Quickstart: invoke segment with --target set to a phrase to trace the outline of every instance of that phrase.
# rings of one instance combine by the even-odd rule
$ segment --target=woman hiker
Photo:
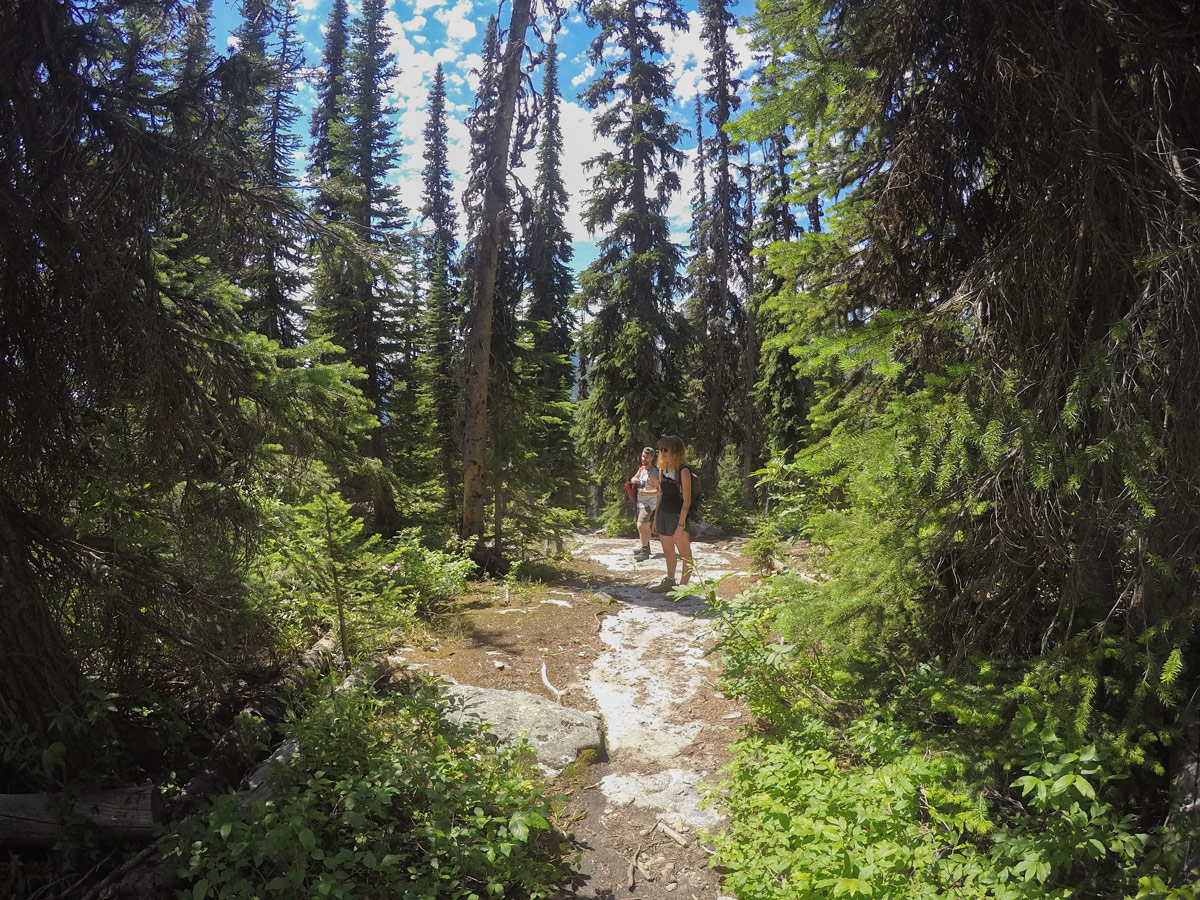
[[[692,500],[692,479],[691,470],[687,463],[685,444],[679,436],[671,435],[659,439],[659,456],[657,474],[651,478],[659,492],[656,520],[657,530],[666,560],[667,575],[661,582],[648,588],[653,593],[664,593],[674,588],[677,560],[682,560],[681,585],[688,585],[694,568],[690,538],[687,528],[687,519]]]

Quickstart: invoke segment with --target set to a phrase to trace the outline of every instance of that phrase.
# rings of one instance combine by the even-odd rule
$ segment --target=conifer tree
[[[453,272],[458,243],[456,235],[457,223],[452,191],[453,183],[448,164],[448,127],[446,119],[446,98],[445,77],[442,63],[437,63],[429,96],[429,112],[424,134],[423,202],[420,215],[430,228],[426,257],[432,260],[440,248],[445,251],[443,263]]]
[[[575,381],[570,359],[574,341],[575,317],[569,301],[574,291],[574,280],[570,265],[573,247],[563,219],[570,200],[561,173],[562,136],[559,103],[557,45],[552,42],[547,46],[542,95],[543,110],[537,155],[537,172],[525,256],[528,285],[528,315],[533,331],[532,341],[534,376],[537,382],[545,430],[538,443],[544,450],[541,462],[552,483],[550,493],[560,505],[566,505],[570,486],[578,480],[577,454],[570,433],[570,391]]]
[[[387,409],[396,387],[393,368],[398,339],[396,321],[400,276],[393,264],[395,255],[403,255],[409,220],[391,178],[400,151],[393,136],[392,109],[387,100],[388,86],[400,72],[389,46],[390,32],[385,20],[386,0],[366,0],[352,28],[346,63],[345,126],[330,126],[331,153],[328,168],[335,188],[325,192],[331,203],[329,219],[344,223],[348,238],[323,254],[314,293],[320,321],[334,343],[345,351],[347,360],[362,371],[361,389],[379,423],[372,433],[366,453],[374,462],[368,484],[358,487],[375,502],[375,528],[386,535],[400,526],[389,471],[388,430],[398,426]]]
[[[595,471],[616,490],[621,472],[635,461],[638,448],[665,431],[676,431],[683,389],[679,376],[680,326],[672,306],[680,286],[680,251],[671,239],[665,209],[678,188],[681,153],[677,145],[682,129],[667,117],[673,91],[662,57],[664,31],[686,28],[684,12],[674,0],[664,2],[592,0],[583,4],[585,19],[599,33],[590,46],[589,59],[597,68],[597,76],[582,97],[596,111],[595,132],[614,141],[618,148],[588,161],[595,178],[584,219],[589,229],[607,228],[596,261],[581,275],[581,301],[593,317],[584,330],[580,353],[588,359],[587,398],[581,405],[577,433]]]
[[[531,347],[530,324],[521,314],[522,294],[529,276],[520,234],[531,230],[531,204],[527,197],[514,214],[515,200],[507,199],[501,216],[492,306],[491,342],[489,357],[485,499],[490,496],[492,550],[497,561],[510,555],[508,536],[510,520],[521,525],[515,536],[521,544],[531,543],[547,516],[546,498],[552,491],[550,472],[541,462],[546,427],[550,424],[550,406],[544,402],[538,378],[541,374]],[[489,144],[493,139],[503,63],[494,19],[485,34],[479,92],[468,126],[472,135],[471,156],[479,166],[487,165]],[[469,266],[463,295],[469,309],[476,293],[481,227],[488,184],[485,178],[477,177],[470,181],[465,197],[473,236],[465,255]],[[507,159],[504,190],[506,198],[514,197],[507,168],[519,166],[523,147],[515,140]],[[525,123],[514,120],[513,131],[523,130]],[[525,92],[518,90],[518,101]]]
[[[783,281],[769,261],[772,248],[783,248],[803,231],[793,211],[792,169],[794,162],[788,121],[775,118],[764,121],[779,90],[778,63],[770,58],[764,62],[755,76],[753,94],[759,106],[745,117],[760,130],[761,164],[754,168],[760,205],[752,221],[750,240],[765,262],[754,267],[748,306],[752,308],[761,342],[755,393],[763,419],[766,453],[781,459],[791,459],[802,445],[812,390],[811,379],[799,373],[798,346],[794,336],[787,335],[786,316],[776,299],[783,288]]]
[[[317,103],[313,108],[310,132],[311,136],[309,155],[309,178],[318,187],[327,179],[335,177],[340,173],[334,166],[334,141],[344,112],[347,87],[346,60],[349,45],[347,0],[333,0],[326,26],[322,54],[322,64],[317,87]],[[318,207],[329,207],[328,199],[323,203],[318,201]]]
[[[855,569],[854,583],[836,580],[863,620],[878,615],[878,645],[916,647],[970,676],[984,657],[991,672],[1015,672],[1015,682],[1054,684],[1052,720],[1069,723],[1075,741],[1137,741],[1133,735],[1195,724],[1196,672],[1185,663],[1200,658],[1194,626],[1200,574],[1200,501],[1193,487],[1200,397],[1193,388],[1197,361],[1196,117],[1168,86],[1195,84],[1200,43],[1196,20],[1159,7],[1066,8],[1016,0],[954,4],[951,15],[920,3],[768,3],[759,4],[766,31],[782,56],[780,88],[759,124],[803,127],[800,176],[827,197],[839,193],[838,214],[776,257],[786,283],[779,304],[808,371],[823,376],[831,359],[844,376],[818,393],[816,445],[805,457],[811,471],[836,490],[837,507],[819,521]],[[1195,778],[1194,764],[1147,749],[1147,764]],[[878,28],[885,7],[898,28]]]
[[[463,444],[463,516],[461,532],[464,537],[479,537],[484,531],[484,485],[488,424],[488,377],[490,372],[493,316],[504,232],[504,208],[506,204],[511,145],[527,30],[532,14],[531,0],[515,0],[496,84],[496,103],[485,127],[478,171],[481,194],[474,239],[468,328],[465,341],[466,358],[465,421]]]
[[[308,236],[297,231],[291,220],[268,209],[248,212],[244,236],[245,258],[235,281],[248,293],[242,312],[250,326],[287,348],[295,348],[301,344],[303,327],[299,293],[304,282],[302,249]],[[274,48],[264,45],[264,80],[259,101],[245,129],[248,139],[245,152],[252,163],[254,182],[273,196],[282,194],[296,201],[296,179],[291,165],[300,142],[293,129],[300,113],[295,101],[298,81],[305,64],[296,10],[292,0],[284,0],[278,14],[278,28]],[[267,20],[266,8],[259,13]]]
[[[504,557],[506,537],[505,522],[510,502],[529,486],[521,477],[528,474],[522,463],[536,452],[532,451],[528,425],[533,414],[536,400],[527,343],[523,342],[524,322],[519,318],[518,311],[525,275],[520,254],[513,215],[506,209],[502,221],[492,311],[491,345],[489,365],[487,459],[492,505],[492,546],[499,557]]]
[[[757,267],[753,252],[752,238],[756,219],[754,169],[750,146],[746,144],[746,161],[742,166],[744,209],[742,220],[746,239],[741,280],[747,293],[744,303],[745,327],[739,371],[741,444],[741,481],[740,494],[743,505],[747,510],[754,510],[759,504],[760,494],[754,473],[760,469],[764,461],[763,418],[756,395],[762,347],[758,310],[753,293],[757,276]]]
[[[706,89],[697,99],[697,112],[711,125],[706,138],[699,133],[703,122],[697,121],[697,168],[711,178],[711,198],[702,194],[693,209],[694,257],[691,275],[691,310],[698,344],[696,357],[697,451],[715,485],[719,477],[717,466],[730,436],[730,423],[736,420],[745,315],[737,274],[743,268],[744,230],[740,220],[742,198],[733,160],[743,150],[726,129],[739,104],[736,56],[727,36],[736,23],[724,0],[701,0],[702,36],[707,52],[704,69]]]
[[[163,32],[150,35],[136,19],[111,16],[91,5],[32,0],[21,7],[37,28],[0,28],[0,179],[13,199],[0,239],[0,372],[5,414],[0,456],[0,736],[7,785],[37,790],[71,780],[129,780],[140,775],[120,754],[118,718],[143,714],[147,683],[186,671],[190,684],[201,690],[214,653],[237,667],[242,624],[255,617],[242,600],[240,575],[257,522],[255,494],[261,490],[283,431],[318,415],[309,399],[340,391],[341,373],[301,369],[281,376],[260,337],[247,334],[238,314],[239,294],[205,257],[223,252],[227,238],[211,198],[241,202],[246,189],[214,164],[234,149],[198,138],[192,126],[206,120],[203,86],[164,83],[156,67],[190,39],[171,31],[180,8],[161,3]]]
[[[444,503],[439,501],[440,472],[438,462],[441,452],[435,433],[433,415],[434,399],[428,367],[427,304],[432,293],[427,277],[426,240],[419,226],[414,222],[393,248],[391,266],[393,284],[389,292],[392,330],[389,355],[391,387],[388,398],[386,435],[390,470],[405,488],[405,506],[400,512],[406,520],[436,529],[445,526]]]
[[[190,138],[204,126],[206,116],[196,113],[210,102],[208,87],[215,56],[211,41],[212,0],[198,0],[185,11],[184,28],[173,64],[169,66],[169,83],[184,99],[171,110],[172,130],[182,138]]]
[[[425,368],[431,381],[432,409],[446,510],[458,508],[459,474],[456,462],[459,453],[458,414],[461,387],[455,377],[455,348],[459,311],[456,295],[457,220],[452,193],[453,184],[448,165],[448,130],[445,107],[446,99],[444,72],[440,62],[436,68],[429,98],[429,112],[425,132],[422,216],[429,228],[424,238],[425,273],[429,289],[426,299],[428,310],[425,321]]]

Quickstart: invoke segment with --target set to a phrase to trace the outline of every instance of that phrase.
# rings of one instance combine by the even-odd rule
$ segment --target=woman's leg
[[[685,585],[689,583],[694,567],[689,534],[685,528],[680,527],[676,529],[673,541],[673,550],[676,550],[679,557],[682,562],[682,570],[680,583]]]
[[[673,579],[675,577],[676,565],[676,544],[674,535],[664,535],[660,533],[659,539],[664,551],[666,562],[667,576]],[[678,533],[678,527],[675,532]]]

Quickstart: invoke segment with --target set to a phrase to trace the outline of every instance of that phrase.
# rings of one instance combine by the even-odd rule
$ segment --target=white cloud
[[[678,32],[666,31],[664,35],[665,54],[673,72],[675,98],[687,102],[700,90],[701,71],[706,53],[701,38],[702,21],[700,15],[695,11],[688,13],[688,30]]]
[[[322,0],[295,0],[295,6],[299,14],[299,20],[302,22],[308,22],[312,17],[316,11],[318,6],[322,4]]]
[[[464,79],[469,88],[472,95],[477,92],[479,83],[478,72],[483,68],[483,57],[476,52],[462,57],[458,65],[459,72],[455,76]]]
[[[562,157],[562,174],[570,197],[568,213],[565,219],[566,227],[576,241],[584,240],[589,236],[581,221],[587,193],[592,187],[593,175],[584,168],[586,161],[605,151],[615,151],[616,147],[610,139],[596,136],[593,131],[593,112],[578,103],[564,101],[559,105],[564,142]]]
[[[415,13],[420,14],[432,8],[444,6],[445,0],[416,0],[413,4]]]
[[[591,80],[595,73],[595,67],[590,63],[576,75],[572,78],[571,82],[572,86],[577,87]]]
[[[687,232],[692,218],[691,197],[695,181],[696,149],[692,148],[684,151],[684,160],[678,171],[680,183],[680,189],[671,200],[666,213],[667,218],[671,225],[673,239],[685,245],[689,239]]]
[[[698,12],[688,12],[688,27],[686,31],[664,33],[664,46],[666,55],[674,74],[675,87],[674,92],[677,99],[685,103],[690,102],[703,87],[703,70],[708,54],[701,37],[703,22]],[[734,52],[742,73],[753,65],[749,34],[740,33],[736,27],[729,29],[727,38]]]
[[[473,6],[471,0],[458,0],[450,10],[442,7],[434,11],[434,16],[446,28],[448,44],[460,48],[465,42],[474,38],[476,34],[476,26],[472,18]]]

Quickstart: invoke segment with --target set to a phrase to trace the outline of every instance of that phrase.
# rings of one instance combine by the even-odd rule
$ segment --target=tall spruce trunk
[[[747,509],[758,509],[758,493],[752,473],[758,469],[762,453],[761,424],[755,393],[758,375],[760,343],[758,332],[756,299],[753,295],[755,282],[755,261],[752,253],[746,252],[741,256],[745,261],[745,282],[747,289],[745,304],[745,336],[740,363],[742,448],[740,495]],[[747,147],[746,183],[745,187],[747,234],[753,234],[755,218],[753,171]]]
[[[531,14],[531,0],[514,0],[499,87],[500,99],[488,144],[479,237],[477,244],[475,288],[467,338],[467,380],[465,394],[465,424],[463,446],[463,511],[461,535],[465,538],[482,536],[484,527],[484,467],[488,427],[488,387],[493,307],[501,231],[501,217],[506,199],[505,186],[516,100],[521,74],[525,36]]]
[[[0,684],[0,726],[11,739],[14,748],[23,732],[44,749],[53,741],[62,743],[66,750],[65,763],[74,770],[83,765],[89,748],[82,732],[69,726],[86,720],[84,680],[70,646],[39,585],[39,576],[29,564],[34,552],[15,506],[0,496]],[[69,727],[54,730],[51,723],[61,716]]]

